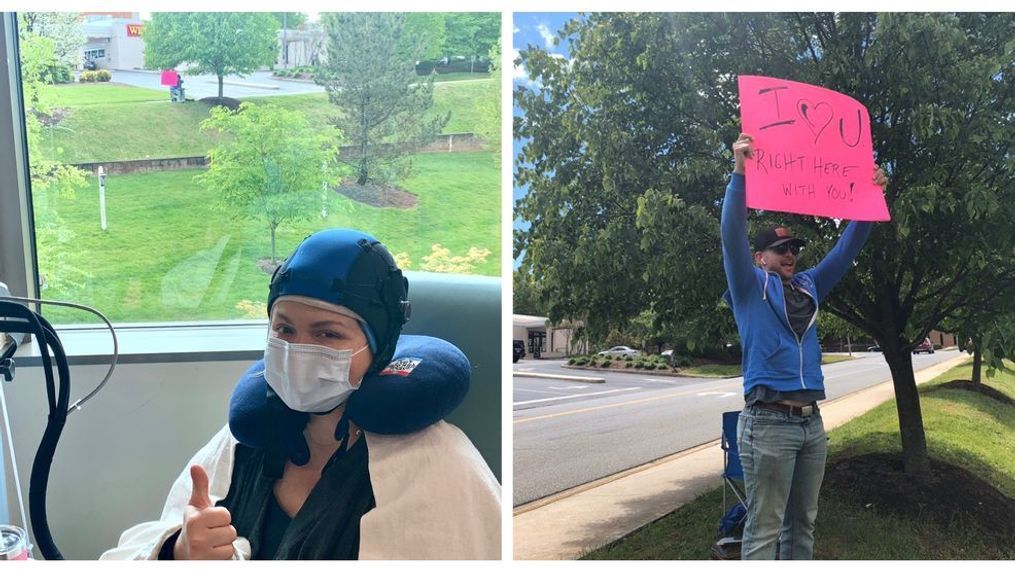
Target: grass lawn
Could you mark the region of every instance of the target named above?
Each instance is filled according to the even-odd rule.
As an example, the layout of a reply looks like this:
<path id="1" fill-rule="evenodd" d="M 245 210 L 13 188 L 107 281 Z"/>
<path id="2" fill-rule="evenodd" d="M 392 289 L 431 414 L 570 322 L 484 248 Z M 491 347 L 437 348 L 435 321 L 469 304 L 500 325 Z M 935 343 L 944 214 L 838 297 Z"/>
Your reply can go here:
<path id="1" fill-rule="evenodd" d="M 487 73 L 452 72 L 454 73 L 438 74 L 435 77 L 435 83 L 440 83 L 460 81 L 466 81 L 488 79 L 495 79 L 499 78 Z"/>
<path id="2" fill-rule="evenodd" d="M 920 512 L 903 514 L 884 507 L 886 502 L 853 493 L 838 485 L 834 473 L 826 472 L 826 482 L 822 489 L 816 533 L 816 559 L 1011 559 L 1015 554 L 1009 536 L 1000 538 L 1010 530 L 1013 522 L 937 511 L 937 501 L 911 508 Z M 942 385 L 949 380 L 970 378 L 971 365 L 953 368 L 920 388 L 923 415 L 930 456 L 935 460 L 960 466 L 1007 497 L 1009 504 L 1015 496 L 1015 407 L 980 393 Z M 721 489 L 717 488 L 674 512 L 612 544 L 586 554 L 585 559 L 706 559 L 715 535 L 720 515 Z M 829 466 L 848 462 L 863 454 L 894 454 L 900 450 L 895 403 L 890 401 L 830 432 Z M 985 384 L 1015 399 L 1015 375 L 1001 372 Z M 937 494 L 938 500 L 974 487 L 969 479 Z M 902 490 L 918 487 L 907 479 L 898 482 Z M 966 506 L 971 511 L 993 508 Z"/>
<path id="3" fill-rule="evenodd" d="M 682 369 L 678 372 L 692 376 L 717 377 L 735 377 L 741 375 L 741 364 L 706 364 Z M 854 359 L 856 358 L 846 355 L 822 355 L 822 364 L 826 365 Z"/>
<path id="4" fill-rule="evenodd" d="M 108 82 L 100 83 L 71 83 L 58 86 L 50 90 L 52 97 L 51 104 L 58 107 L 72 107 L 124 103 L 151 102 L 151 101 L 168 102 L 168 91 L 151 89 Z"/>
<path id="5" fill-rule="evenodd" d="M 208 116 L 209 107 L 199 102 L 176 104 L 169 102 L 164 92 L 113 84 L 72 84 L 53 87 L 51 91 L 58 107 L 65 107 L 67 115 L 58 125 L 44 130 L 42 149 L 47 158 L 65 163 L 97 162 L 148 158 L 204 155 L 216 142 L 216 136 L 199 130 L 200 122 Z M 433 114 L 451 112 L 451 116 L 444 133 L 477 132 L 500 132 L 500 81 L 493 79 L 485 81 L 437 83 L 434 88 Z M 329 119 L 339 112 L 324 93 L 251 98 L 257 104 L 272 104 L 306 113 L 311 125 L 329 129 Z"/>
<path id="6" fill-rule="evenodd" d="M 97 189 L 91 188 L 70 199 L 49 196 L 51 210 L 63 220 L 61 243 L 53 233 L 40 232 L 40 270 L 52 285 L 43 294 L 48 299 L 72 299 L 97 307 L 113 320 L 122 322 L 227 319 L 244 318 L 244 313 L 235 305 L 242 300 L 264 303 L 269 276 L 256 266 L 257 259 L 270 256 L 270 235 L 264 222 L 231 218 L 220 199 L 192 179 L 201 169 L 108 176 L 106 197 L 109 231 L 99 230 Z M 473 273 L 484 275 L 500 275 L 500 176 L 491 153 L 435 153 L 414 156 L 414 174 L 400 185 L 419 196 L 419 204 L 411 209 L 374 208 L 333 193 L 327 219 L 296 223 L 278 229 L 278 256 L 287 256 L 300 240 L 314 231 L 327 227 L 350 226 L 369 232 L 386 244 L 394 254 L 407 252 L 416 269 L 436 242 L 450 249 L 453 255 L 463 255 L 472 245 L 490 250 L 491 254 Z M 59 323 L 82 322 L 81 313 L 47 308 L 47 318 Z M 53 268 L 59 258 L 64 272 Z M 59 278 L 76 274 L 74 281 Z M 46 209 L 36 201 L 36 211 Z"/>

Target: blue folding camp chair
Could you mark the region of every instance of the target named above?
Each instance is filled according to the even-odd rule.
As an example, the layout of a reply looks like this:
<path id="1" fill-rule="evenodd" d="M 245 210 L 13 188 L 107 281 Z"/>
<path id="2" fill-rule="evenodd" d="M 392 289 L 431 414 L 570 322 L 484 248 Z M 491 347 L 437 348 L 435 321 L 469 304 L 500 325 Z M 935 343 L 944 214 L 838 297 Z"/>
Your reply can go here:
<path id="1" fill-rule="evenodd" d="M 746 506 L 743 468 L 740 462 L 737 441 L 737 425 L 740 411 L 723 412 L 722 424 L 721 446 L 724 452 L 722 514 L 719 526 L 718 541 L 712 546 L 711 555 L 712 559 L 740 559 L 740 544 L 746 513 Z M 727 491 L 731 493 L 733 498 L 728 498 Z"/>

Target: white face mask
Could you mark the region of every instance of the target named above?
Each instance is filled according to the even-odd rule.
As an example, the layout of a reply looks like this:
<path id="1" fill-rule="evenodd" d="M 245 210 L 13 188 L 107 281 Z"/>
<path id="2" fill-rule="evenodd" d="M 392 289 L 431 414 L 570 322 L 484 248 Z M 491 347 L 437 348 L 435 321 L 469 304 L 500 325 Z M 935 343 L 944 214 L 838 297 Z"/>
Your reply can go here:
<path id="1" fill-rule="evenodd" d="M 289 408 L 298 411 L 316 413 L 327 412 L 342 404 L 356 388 L 352 386 L 349 378 L 352 358 L 367 348 L 367 345 L 356 351 L 335 349 L 315 344 L 291 344 L 279 338 L 271 337 L 267 341 L 264 357 L 265 368 L 264 373 L 267 382 Z"/>

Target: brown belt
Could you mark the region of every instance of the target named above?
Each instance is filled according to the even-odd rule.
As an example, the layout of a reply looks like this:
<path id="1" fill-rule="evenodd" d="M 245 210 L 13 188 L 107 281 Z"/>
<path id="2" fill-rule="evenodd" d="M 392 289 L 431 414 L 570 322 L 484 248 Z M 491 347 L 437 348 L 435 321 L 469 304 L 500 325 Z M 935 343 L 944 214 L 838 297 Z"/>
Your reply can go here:
<path id="1" fill-rule="evenodd" d="M 781 412 L 785 413 L 791 416 L 809 417 L 819 411 L 816 402 L 803 406 L 793 406 L 780 403 L 770 403 L 756 402 L 753 406 Z"/>

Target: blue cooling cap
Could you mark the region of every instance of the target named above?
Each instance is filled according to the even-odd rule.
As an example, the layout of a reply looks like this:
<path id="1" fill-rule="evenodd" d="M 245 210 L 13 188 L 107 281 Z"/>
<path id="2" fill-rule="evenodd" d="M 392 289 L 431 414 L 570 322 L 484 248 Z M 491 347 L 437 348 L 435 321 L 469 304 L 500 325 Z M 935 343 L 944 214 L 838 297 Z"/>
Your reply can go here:
<path id="1" fill-rule="evenodd" d="M 274 303 L 281 295 L 300 295 L 347 307 L 354 311 L 366 321 L 365 332 L 370 339 L 374 358 L 369 373 L 381 369 L 390 361 L 403 325 L 409 318 L 410 307 L 407 295 L 408 283 L 385 246 L 368 234 L 350 229 L 331 229 L 318 232 L 306 238 L 275 272 L 271 281 L 267 305 L 269 316 Z"/>

